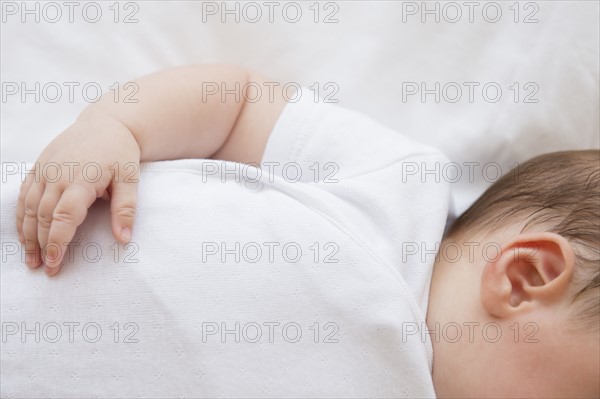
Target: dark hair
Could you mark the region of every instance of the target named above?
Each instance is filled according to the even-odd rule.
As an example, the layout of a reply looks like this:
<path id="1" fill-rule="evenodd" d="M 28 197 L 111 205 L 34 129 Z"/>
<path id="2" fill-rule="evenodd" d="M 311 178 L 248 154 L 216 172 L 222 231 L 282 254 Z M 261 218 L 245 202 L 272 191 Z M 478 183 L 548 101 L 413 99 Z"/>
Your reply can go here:
<path id="1" fill-rule="evenodd" d="M 576 267 L 572 283 L 576 293 L 571 301 L 576 308 L 574 320 L 584 327 L 598 330 L 600 323 L 600 150 L 586 150 L 549 153 L 536 157 L 513 169 L 488 188 L 467 211 L 462 214 L 449 229 L 446 239 L 470 236 L 480 231 L 502 225 L 515 218 L 527 222 L 522 231 L 526 231 L 530 228 L 543 226 L 545 231 L 556 233 L 567 239 L 573 247 L 576 257 Z"/>

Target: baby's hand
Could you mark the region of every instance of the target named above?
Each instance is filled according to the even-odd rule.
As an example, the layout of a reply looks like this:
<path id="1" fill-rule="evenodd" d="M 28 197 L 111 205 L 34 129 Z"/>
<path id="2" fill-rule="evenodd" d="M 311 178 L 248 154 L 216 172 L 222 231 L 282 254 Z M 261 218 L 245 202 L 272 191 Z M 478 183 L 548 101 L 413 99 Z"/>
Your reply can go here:
<path id="1" fill-rule="evenodd" d="M 139 173 L 140 149 L 132 133 L 122 123 L 110 117 L 96 114 L 82 116 L 48 145 L 37 160 L 34 173 L 30 173 L 21 187 L 17 208 L 17 228 L 20 241 L 25 244 L 26 264 L 33 268 L 39 267 L 43 260 L 47 275 L 57 274 L 69 243 L 73 238 L 77 228 L 85 219 L 89 207 L 100 197 L 111 200 L 111 221 L 113 234 L 118 241 L 125 243 L 129 241 L 135 213 L 137 184 Z"/>

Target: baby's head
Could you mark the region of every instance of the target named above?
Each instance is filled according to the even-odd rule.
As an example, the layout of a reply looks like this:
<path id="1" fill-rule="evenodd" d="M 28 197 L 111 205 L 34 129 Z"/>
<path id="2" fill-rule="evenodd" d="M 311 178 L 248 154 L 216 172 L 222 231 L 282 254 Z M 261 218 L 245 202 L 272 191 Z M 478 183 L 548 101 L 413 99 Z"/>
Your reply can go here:
<path id="1" fill-rule="evenodd" d="M 600 151 L 591 150 L 553 153 L 539 156 L 516 168 L 496 182 L 455 222 L 444 239 L 434 269 L 427 320 L 434 349 L 433 380 L 439 397 L 600 397 Z"/>

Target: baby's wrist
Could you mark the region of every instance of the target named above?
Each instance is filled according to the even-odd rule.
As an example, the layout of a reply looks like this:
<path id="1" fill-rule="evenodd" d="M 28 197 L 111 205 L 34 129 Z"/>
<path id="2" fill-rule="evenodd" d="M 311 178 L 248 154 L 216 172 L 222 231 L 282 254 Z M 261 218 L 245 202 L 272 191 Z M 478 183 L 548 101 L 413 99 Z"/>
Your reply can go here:
<path id="1" fill-rule="evenodd" d="M 140 148 L 139 142 L 133 132 L 129 129 L 127 125 L 109 112 L 103 108 L 90 106 L 85 109 L 80 113 L 75 122 L 77 124 L 79 123 L 93 126 L 95 130 L 104 131 L 108 128 L 112 134 L 119 132 L 125 133 L 127 136 L 135 142 L 138 148 Z M 103 129 L 96 129 L 102 125 Z"/>

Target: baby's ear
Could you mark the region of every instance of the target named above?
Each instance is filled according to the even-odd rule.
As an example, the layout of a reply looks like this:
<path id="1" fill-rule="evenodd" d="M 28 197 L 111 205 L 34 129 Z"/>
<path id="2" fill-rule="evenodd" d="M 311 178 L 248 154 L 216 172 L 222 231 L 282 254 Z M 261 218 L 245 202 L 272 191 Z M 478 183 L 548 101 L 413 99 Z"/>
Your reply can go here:
<path id="1" fill-rule="evenodd" d="M 482 305 L 488 313 L 494 316 L 503 318 L 531 311 L 537 307 L 547 305 L 562 299 L 567 293 L 575 265 L 575 257 L 571 244 L 563 237 L 554 233 L 522 233 L 502 246 L 499 254 L 485 265 L 482 275 L 481 294 Z"/>

